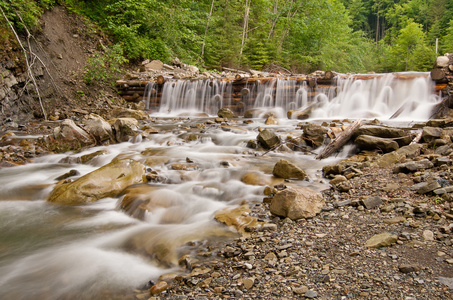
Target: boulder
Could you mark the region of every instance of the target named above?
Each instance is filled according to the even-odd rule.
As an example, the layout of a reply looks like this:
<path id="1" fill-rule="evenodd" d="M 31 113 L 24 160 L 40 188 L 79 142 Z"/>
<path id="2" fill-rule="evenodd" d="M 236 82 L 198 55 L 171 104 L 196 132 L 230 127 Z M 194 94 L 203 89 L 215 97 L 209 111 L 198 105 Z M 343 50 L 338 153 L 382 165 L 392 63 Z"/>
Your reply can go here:
<path id="1" fill-rule="evenodd" d="M 115 139 L 113 133 L 111 125 L 100 116 L 94 114 L 90 114 L 87 120 L 84 121 L 84 129 L 95 138 L 97 142 L 101 144 L 106 143 L 115 143 Z"/>
<path id="2" fill-rule="evenodd" d="M 131 185 L 143 182 L 145 173 L 145 166 L 139 162 L 129 159 L 115 161 L 81 177 L 73 182 L 61 181 L 57 184 L 50 194 L 47 200 L 54 203 L 71 205 L 75 205 L 93 202 L 106 197 L 116 197 L 127 187 Z"/>
<path id="3" fill-rule="evenodd" d="M 221 118 L 231 119 L 235 117 L 235 115 L 233 111 L 231 109 L 227 108 L 221 108 L 217 113 L 217 115 Z"/>
<path id="4" fill-rule="evenodd" d="M 378 149 L 386 153 L 389 152 L 396 150 L 400 147 L 399 146 L 397 142 L 391 139 L 377 137 L 373 136 L 365 135 L 359 135 L 355 140 L 355 144 L 356 144 L 363 150 L 374 150 Z"/>
<path id="5" fill-rule="evenodd" d="M 289 187 L 277 193 L 273 198 L 270 205 L 270 211 L 272 214 L 286 218 L 287 217 L 293 220 L 304 218 L 310 218 L 315 216 L 320 213 L 322 208 L 325 204 L 322 194 L 314 190 L 307 187 Z"/>
<path id="6" fill-rule="evenodd" d="M 115 135 L 116 140 L 119 142 L 126 142 L 133 137 L 138 134 L 138 123 L 137 119 L 133 118 L 118 118 L 110 121 L 113 122 L 113 127 Z"/>
<path id="7" fill-rule="evenodd" d="M 307 175 L 304 170 L 301 169 L 295 165 L 288 161 L 284 159 L 282 159 L 276 163 L 273 170 L 273 175 L 276 177 L 287 179 L 303 179 L 307 177 Z"/>
<path id="8" fill-rule="evenodd" d="M 280 143 L 280 139 L 274 132 L 267 129 L 265 129 L 259 133 L 257 137 L 257 140 L 262 147 L 266 149 L 270 149 Z"/>
<path id="9" fill-rule="evenodd" d="M 71 142 L 75 141 L 80 142 L 81 145 L 87 145 L 92 144 L 95 142 L 91 136 L 82 128 L 75 124 L 75 122 L 69 119 L 67 119 L 62 122 L 60 126 L 56 127 L 54 130 L 54 135 L 55 139 L 59 139 Z"/>
<path id="10" fill-rule="evenodd" d="M 304 126 L 303 127 L 303 132 L 304 130 L 303 136 L 307 144 L 313 147 L 313 148 L 317 148 L 323 144 L 326 134 L 328 131 L 328 129 L 318 124 L 310 123 Z"/>

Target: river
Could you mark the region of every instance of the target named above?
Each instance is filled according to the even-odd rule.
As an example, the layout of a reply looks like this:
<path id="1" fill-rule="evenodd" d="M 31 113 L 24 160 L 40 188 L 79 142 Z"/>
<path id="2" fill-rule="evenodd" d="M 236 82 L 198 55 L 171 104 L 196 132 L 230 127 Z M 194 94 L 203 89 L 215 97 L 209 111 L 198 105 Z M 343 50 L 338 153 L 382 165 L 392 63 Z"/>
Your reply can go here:
<path id="1" fill-rule="evenodd" d="M 277 99 L 267 103 L 261 101 L 269 96 L 258 94 L 254 108 L 277 110 L 279 125 L 265 125 L 262 114 L 245 123 L 240 117 L 226 125 L 214 124 L 207 126 L 201 125 L 214 117 L 178 116 L 181 111 L 201 111 L 195 105 L 196 100 L 187 102 L 187 106 L 172 106 L 171 95 L 166 95 L 170 102 L 163 103 L 160 111 L 151 112 L 152 124 L 160 132 L 145 139 L 139 139 L 106 147 L 95 147 L 79 153 L 56 154 L 38 158 L 26 165 L 0 169 L 0 284 L 0 299 L 121 299 L 127 293 L 168 272 L 177 271 L 177 267 L 163 264 L 129 247 L 131 239 L 145 236 L 149 243 L 164 244 L 176 255 L 191 240 L 201 240 L 209 236 L 224 236 L 230 231 L 214 221 L 213 216 L 217 210 L 246 202 L 251 205 L 262 202 L 264 185 L 245 184 L 241 179 L 245 173 L 256 173 L 264 183 L 272 184 L 279 183 L 272 175 L 272 167 L 282 158 L 288 159 L 307 171 L 309 179 L 294 184 L 308 186 L 319 191 L 329 187 L 321 174 L 322 166 L 346 157 L 353 148 L 345 147 L 341 153 L 329 159 L 317 161 L 312 154 L 296 151 L 264 153 L 247 147 L 248 141 L 255 140 L 259 129 L 270 128 L 282 138 L 300 136 L 302 132 L 297 125 L 302 121 L 286 119 L 285 111 L 291 108 L 301 108 L 312 103 L 303 102 L 303 92 L 295 88 L 294 101 L 283 103 Z M 129 216 L 118 208 L 120 199 L 106 198 L 91 204 L 76 206 L 64 206 L 48 203 L 46 199 L 58 177 L 74 169 L 82 176 L 120 157 L 152 163 L 151 169 L 164 179 L 152 184 L 159 198 L 168 199 L 175 205 L 158 209 L 141 220 Z M 336 118 L 365 119 L 379 118 L 384 124 L 409 126 L 428 119 L 431 109 L 439 99 L 432 95 L 430 81 L 424 77 L 396 85 L 389 77 L 386 82 L 342 82 L 342 91 L 330 99 L 327 93 L 315 99 L 319 104 L 313 112 L 310 121 L 319 122 Z M 85 164 L 79 163 L 77 158 L 102 150 L 102 154 Z M 191 162 L 194 167 L 184 171 L 172 169 L 171 164 Z M 188 139 L 191 133 L 196 134 L 196 139 Z M 398 118 L 389 119 L 399 110 Z M 282 82 L 273 84 L 290 84 Z"/>

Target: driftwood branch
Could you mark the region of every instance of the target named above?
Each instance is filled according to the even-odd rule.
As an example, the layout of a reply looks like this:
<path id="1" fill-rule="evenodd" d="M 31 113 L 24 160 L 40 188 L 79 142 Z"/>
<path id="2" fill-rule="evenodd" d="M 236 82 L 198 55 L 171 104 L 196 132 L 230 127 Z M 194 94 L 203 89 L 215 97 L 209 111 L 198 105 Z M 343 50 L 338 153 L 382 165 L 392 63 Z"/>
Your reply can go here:
<path id="1" fill-rule="evenodd" d="M 47 116 L 44 108 L 42 103 L 42 99 L 39 90 L 38 86 L 36 82 L 35 77 L 31 69 L 31 66 L 28 58 L 27 51 L 24 47 L 17 33 L 1 7 L 0 6 L 0 10 L 2 14 L 9 26 L 13 32 L 21 48 L 24 53 L 25 58 L 27 67 L 27 72 L 33 82 L 36 91 L 38 96 L 40 106 L 44 116 L 44 118 L 47 122 Z M 19 17 L 20 19 L 20 15 L 18 15 Z"/>
<path id="2" fill-rule="evenodd" d="M 349 126 L 336 138 L 327 145 L 322 152 L 315 157 L 317 159 L 321 159 L 329 157 L 329 156 L 335 152 L 345 144 L 346 144 L 357 129 L 362 125 L 362 121 L 360 120 L 356 120 Z"/>

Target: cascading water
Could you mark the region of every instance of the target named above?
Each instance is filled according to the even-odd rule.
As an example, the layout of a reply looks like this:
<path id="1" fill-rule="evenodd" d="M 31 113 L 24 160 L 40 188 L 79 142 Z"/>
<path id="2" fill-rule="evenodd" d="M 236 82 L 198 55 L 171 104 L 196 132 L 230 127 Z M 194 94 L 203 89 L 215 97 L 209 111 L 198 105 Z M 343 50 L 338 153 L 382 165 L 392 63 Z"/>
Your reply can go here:
<path id="1" fill-rule="evenodd" d="M 155 103 L 153 98 L 162 93 L 160 109 L 154 114 L 166 116 L 151 124 L 160 131 L 135 144 L 128 142 L 110 146 L 93 148 L 79 153 L 68 153 L 42 157 L 27 165 L 9 168 L 0 168 L 0 274 L 0 299 L 119 299 L 123 295 L 131 296 L 131 291 L 172 270 L 161 265 L 131 246 L 133 241 L 143 242 L 145 248 L 165 245 L 175 257 L 180 247 L 190 240 L 204 239 L 218 229 L 225 233 L 213 219 L 214 213 L 221 208 L 238 205 L 243 202 L 254 203 L 262 201 L 264 186 L 243 183 L 242 177 L 250 172 L 259 177 L 259 181 L 271 185 L 283 183 L 271 175 L 273 166 L 283 157 L 304 166 L 311 180 L 284 184 L 307 185 L 318 190 L 327 188 L 320 183 L 322 166 L 340 158 L 317 161 L 310 155 L 297 151 L 285 153 L 271 151 L 262 158 L 246 147 L 248 141 L 256 139 L 258 128 L 267 126 L 260 120 L 250 124 L 235 123 L 234 126 L 212 125 L 206 126 L 203 119 L 189 118 L 173 118 L 168 114 L 206 112 L 213 115 L 223 106 L 242 104 L 242 109 L 269 108 L 280 112 L 279 125 L 268 125 L 277 128 L 282 139 L 299 135 L 298 120 L 287 120 L 285 112 L 289 110 L 300 110 L 314 105 L 311 118 L 356 117 L 370 117 L 427 118 L 429 109 L 438 99 L 431 94 L 432 84 L 427 76 L 405 81 L 396 79 L 390 74 L 370 80 L 338 79 L 336 87 L 310 88 L 305 81 L 275 78 L 265 83 L 245 84 L 243 93 L 234 89 L 233 83 L 220 80 L 168 81 L 160 92 L 156 85 L 149 85 L 145 94 L 146 108 Z M 45 200 L 60 176 L 72 170 L 79 171 L 73 180 L 120 158 L 128 158 L 143 162 L 166 181 L 149 184 L 150 191 L 145 195 L 173 205 L 161 207 L 139 220 L 119 209 L 118 199 L 105 198 L 91 204 L 75 206 L 62 206 L 49 203 Z M 174 163 L 183 164 L 190 160 L 197 166 L 183 171 L 171 168 Z M 103 153 L 85 164 L 80 163 L 82 156 L 98 152 Z M 188 139 L 192 133 L 197 139 Z"/>
<path id="2" fill-rule="evenodd" d="M 232 106 L 238 113 L 252 109 L 264 111 L 271 110 L 278 113 L 278 117 L 285 117 L 288 111 L 302 111 L 310 108 L 309 119 L 356 118 L 378 118 L 382 120 L 396 118 L 403 120 L 424 120 L 429 118 L 433 107 L 441 98 L 434 94 L 434 84 L 430 79 L 427 73 L 414 73 L 352 75 L 346 78 L 337 77 L 332 85 L 308 86 L 306 81 L 293 79 L 277 78 L 247 82 L 243 85 L 247 93 L 242 95 L 233 89 L 234 85 L 231 81 L 213 80 L 199 80 L 193 81 L 181 80 L 166 82 L 163 88 L 159 113 L 185 113 L 204 112 L 214 116 L 219 108 Z M 238 111 L 236 107 L 240 107 L 243 111 Z"/>

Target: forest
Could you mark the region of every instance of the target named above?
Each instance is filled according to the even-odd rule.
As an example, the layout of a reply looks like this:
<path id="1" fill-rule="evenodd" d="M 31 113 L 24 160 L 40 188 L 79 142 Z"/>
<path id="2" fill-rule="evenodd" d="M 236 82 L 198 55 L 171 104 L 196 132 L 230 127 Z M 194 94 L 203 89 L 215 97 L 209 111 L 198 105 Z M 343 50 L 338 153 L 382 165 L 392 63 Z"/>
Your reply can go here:
<path id="1" fill-rule="evenodd" d="M 97 1 L 51 0 L 36 1 L 22 0 L 0 0 L 0 5 L 5 15 L 21 33 L 26 28 L 39 29 L 39 15 L 54 5 L 64 5 L 72 11 L 83 16 L 98 28 L 110 36 L 114 43 L 108 47 L 116 51 L 112 59 L 122 58 L 134 61 L 158 59 L 166 63 L 177 57 L 183 62 L 196 65 L 203 69 L 220 71 L 224 67 L 243 69 L 251 68 L 261 70 L 271 69 L 276 66 L 283 67 L 295 73 L 307 73 L 318 69 L 342 72 L 369 72 L 426 71 L 431 69 L 436 56 L 453 51 L 453 0 L 227 0 L 101 0 Z"/>

